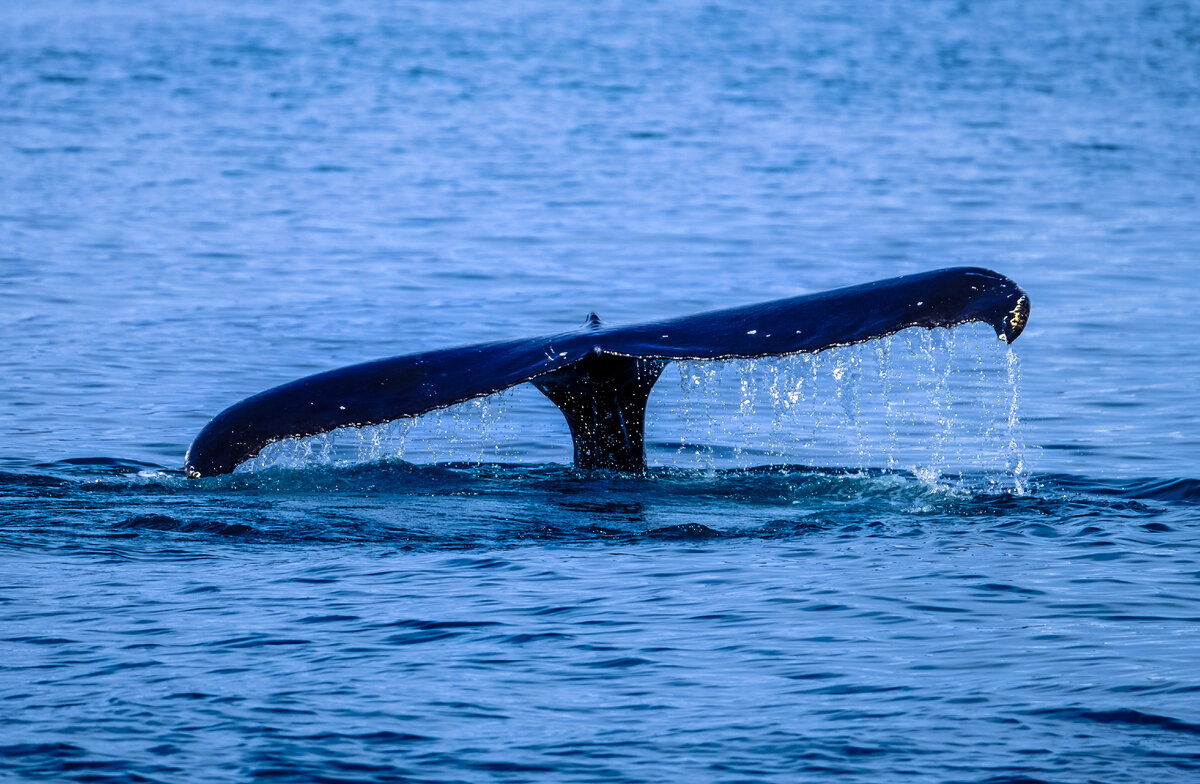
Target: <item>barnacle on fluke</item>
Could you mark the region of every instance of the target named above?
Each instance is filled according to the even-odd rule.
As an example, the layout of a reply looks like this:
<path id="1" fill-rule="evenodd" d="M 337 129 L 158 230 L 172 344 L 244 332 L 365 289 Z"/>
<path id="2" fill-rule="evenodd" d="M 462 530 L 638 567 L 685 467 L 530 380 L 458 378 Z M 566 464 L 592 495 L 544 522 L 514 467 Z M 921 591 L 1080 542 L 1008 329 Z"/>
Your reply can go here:
<path id="1" fill-rule="evenodd" d="M 1009 329 L 1007 333 L 1001 335 L 1001 338 L 1006 340 L 1010 343 L 1020 335 L 1028 321 L 1030 310 L 1029 300 L 1027 296 L 1021 296 L 1012 310 L 1008 321 Z"/>

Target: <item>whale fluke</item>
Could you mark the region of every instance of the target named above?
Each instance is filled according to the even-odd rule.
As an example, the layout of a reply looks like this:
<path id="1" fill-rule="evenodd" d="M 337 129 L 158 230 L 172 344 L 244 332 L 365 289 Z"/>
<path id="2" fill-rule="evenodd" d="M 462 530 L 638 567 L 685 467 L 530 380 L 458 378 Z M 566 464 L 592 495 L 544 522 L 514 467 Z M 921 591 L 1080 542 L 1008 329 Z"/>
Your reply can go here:
<path id="1" fill-rule="evenodd" d="M 593 312 L 580 329 L 550 336 L 458 347 L 367 362 L 302 378 L 249 397 L 217 414 L 199 433 L 184 458 L 187 475 L 199 477 L 228 473 L 272 442 L 412 417 L 531 381 L 564 413 L 572 434 L 576 467 L 637 471 L 645 467 L 643 440 L 646 405 L 651 389 L 668 361 L 766 357 L 815 352 L 890 335 L 908 327 L 950 327 L 977 320 L 991 325 L 1001 339 L 1011 343 L 1022 332 L 1029 315 L 1029 298 L 1015 282 L 1000 274 L 981 268 L 951 268 L 653 323 L 622 327 L 605 327 Z"/>

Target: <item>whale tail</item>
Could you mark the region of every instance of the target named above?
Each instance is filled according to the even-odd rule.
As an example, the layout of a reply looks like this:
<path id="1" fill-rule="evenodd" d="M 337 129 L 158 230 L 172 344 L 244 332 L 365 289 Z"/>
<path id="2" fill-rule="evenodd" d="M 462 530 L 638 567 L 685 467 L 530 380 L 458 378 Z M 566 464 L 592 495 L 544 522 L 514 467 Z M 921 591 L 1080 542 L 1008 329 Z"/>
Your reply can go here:
<path id="1" fill-rule="evenodd" d="M 577 467 L 635 471 L 644 469 L 644 422 L 649 393 L 668 361 L 767 357 L 814 352 L 882 337 L 910 327 L 950 327 L 977 320 L 993 326 L 999 338 L 1010 343 L 1022 333 L 1029 316 L 1029 298 L 1019 286 L 1003 275 L 981 268 L 952 268 L 654 323 L 612 328 L 603 326 L 593 312 L 579 330 L 543 337 L 466 346 L 374 361 L 309 376 L 254 395 L 222 411 L 196 436 L 185 458 L 185 471 L 193 478 L 227 473 L 269 444 L 286 438 L 311 436 L 338 428 L 366 426 L 418 415 L 530 381 L 562 411 L 571 430 Z"/>

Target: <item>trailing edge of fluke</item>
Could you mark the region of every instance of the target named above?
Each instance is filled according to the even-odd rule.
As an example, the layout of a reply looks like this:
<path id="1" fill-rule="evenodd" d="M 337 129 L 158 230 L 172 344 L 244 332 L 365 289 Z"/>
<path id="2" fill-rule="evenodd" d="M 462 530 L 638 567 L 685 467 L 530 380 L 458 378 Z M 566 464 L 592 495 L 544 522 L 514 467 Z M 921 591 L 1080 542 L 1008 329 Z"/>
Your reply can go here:
<path id="1" fill-rule="evenodd" d="M 549 336 L 459 347 L 372 361 L 308 376 L 254 395 L 222 411 L 201 430 L 185 457 L 185 472 L 194 478 L 224 474 L 277 440 L 315 435 L 343 427 L 366 426 L 412 417 L 530 381 L 561 409 L 571 429 L 576 467 L 636 471 L 644 469 L 644 420 L 649 393 L 668 361 L 766 357 L 818 351 L 883 337 L 909 327 L 951 327 L 976 320 L 991 325 L 1001 339 L 1011 343 L 1022 331 L 1030 314 L 1029 298 L 1017 284 L 1003 275 L 982 268 L 951 268 L 653 323 L 607 328 L 592 314 L 580 329 Z"/>

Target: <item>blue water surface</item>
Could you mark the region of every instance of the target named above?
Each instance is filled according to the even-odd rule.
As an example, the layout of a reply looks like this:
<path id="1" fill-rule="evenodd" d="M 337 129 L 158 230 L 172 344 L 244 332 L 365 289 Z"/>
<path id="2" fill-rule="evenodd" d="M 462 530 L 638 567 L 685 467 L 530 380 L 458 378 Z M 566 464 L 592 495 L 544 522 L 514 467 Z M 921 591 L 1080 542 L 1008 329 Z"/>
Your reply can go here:
<path id="1" fill-rule="evenodd" d="M 0 779 L 91 782 L 708 781 L 1193 782 L 1200 770 L 1200 333 L 1200 10 L 1187 1 L 713 2 L 7 0 L 0 12 Z M 230 476 L 192 481 L 180 471 L 189 441 L 224 406 L 294 377 L 378 357 L 574 328 L 593 310 L 611 324 L 659 319 L 968 263 L 1017 279 L 1034 304 L 1026 333 L 1008 348 L 984 325 L 901 334 L 808 357 L 670 366 L 649 401 L 647 475 L 585 474 L 572 470 L 570 436 L 560 414 L 530 386 L 414 420 L 274 445 Z"/>

